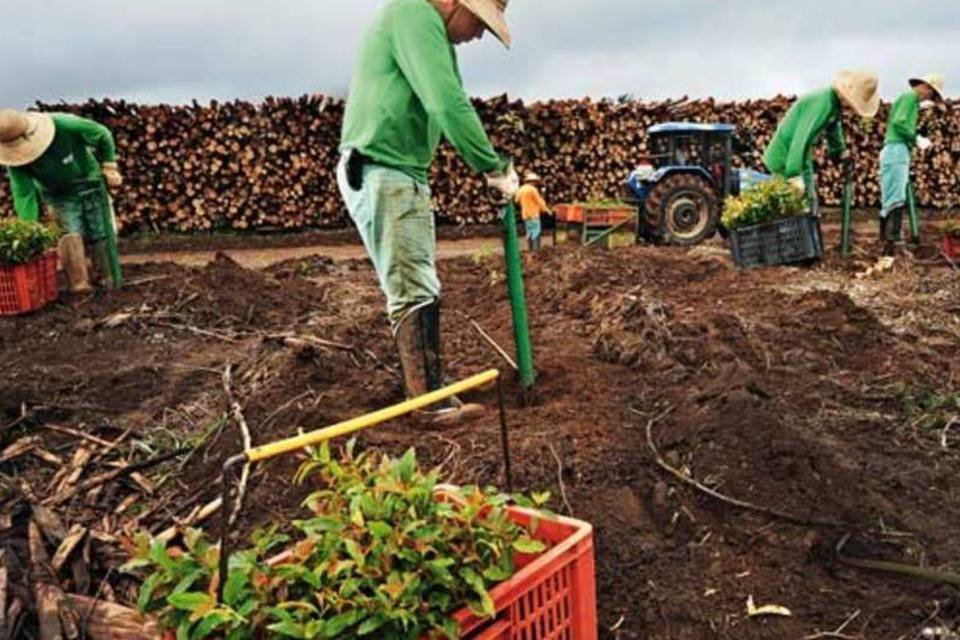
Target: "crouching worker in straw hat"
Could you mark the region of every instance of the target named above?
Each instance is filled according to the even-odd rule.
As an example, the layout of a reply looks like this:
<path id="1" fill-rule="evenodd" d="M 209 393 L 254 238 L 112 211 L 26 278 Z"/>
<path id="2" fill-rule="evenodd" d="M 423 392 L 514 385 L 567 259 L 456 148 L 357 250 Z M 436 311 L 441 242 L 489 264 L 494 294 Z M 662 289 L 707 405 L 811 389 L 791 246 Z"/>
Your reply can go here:
<path id="1" fill-rule="evenodd" d="M 70 291 L 79 293 L 90 291 L 84 246 L 84 239 L 94 243 L 95 258 L 107 282 L 114 273 L 114 284 L 118 284 L 119 268 L 116 264 L 115 245 L 112 252 L 108 243 L 115 243 L 115 221 L 106 185 L 118 188 L 123 182 L 117 167 L 113 136 L 107 128 L 93 121 L 72 115 L 25 112 L 3 109 L 0 113 L 0 165 L 7 166 L 16 213 L 21 219 L 38 222 L 41 203 L 55 214 L 64 233 L 60 246 L 61 258 L 68 278 Z"/>
<path id="2" fill-rule="evenodd" d="M 344 117 L 341 144 L 342 157 L 337 172 L 339 189 L 371 259 L 387 302 L 387 309 L 402 366 L 407 396 L 414 397 L 442 387 L 440 312 L 441 289 L 436 268 L 435 225 L 427 177 L 440 136 L 445 137 L 474 171 L 485 174 L 487 186 L 512 200 L 520 184 L 512 163 L 495 152 L 476 112 L 463 89 L 454 46 L 480 38 L 488 29 L 508 47 L 510 36 L 504 13 L 507 0 L 388 0 L 379 9 L 364 35 Z M 454 422 L 483 413 L 483 407 L 454 400 L 433 406 L 427 415 L 433 422 Z"/>
<path id="3" fill-rule="evenodd" d="M 893 255 L 895 244 L 902 242 L 903 212 L 907 205 L 907 191 L 910 178 L 911 150 L 915 147 L 924 152 L 933 145 L 928 138 L 918 135 L 919 112 L 921 104 L 936 100 L 943 100 L 943 79 L 935 74 L 921 78 L 914 78 L 909 81 L 910 89 L 897 98 L 892 107 L 887 126 L 885 144 L 880 155 L 880 175 L 882 202 L 879 220 L 879 236 L 886 255 Z"/>
<path id="4" fill-rule="evenodd" d="M 764 163 L 771 173 L 788 179 L 804 191 L 815 214 L 819 212 L 814 171 L 813 147 L 826 132 L 829 154 L 835 160 L 849 161 L 850 155 L 846 145 L 843 127 L 843 109 L 848 108 L 862 118 L 872 118 L 879 109 L 878 77 L 873 73 L 843 71 L 836 76 L 831 86 L 799 98 L 785 115 L 764 154 Z"/>
<path id="5" fill-rule="evenodd" d="M 524 185 L 520 187 L 515 200 L 520 204 L 522 217 L 525 227 L 528 246 L 531 251 L 539 251 L 541 236 L 541 213 L 549 213 L 549 208 L 543 198 L 537 186 L 541 180 L 540 176 L 533 172 L 527 172 L 524 177 Z"/>

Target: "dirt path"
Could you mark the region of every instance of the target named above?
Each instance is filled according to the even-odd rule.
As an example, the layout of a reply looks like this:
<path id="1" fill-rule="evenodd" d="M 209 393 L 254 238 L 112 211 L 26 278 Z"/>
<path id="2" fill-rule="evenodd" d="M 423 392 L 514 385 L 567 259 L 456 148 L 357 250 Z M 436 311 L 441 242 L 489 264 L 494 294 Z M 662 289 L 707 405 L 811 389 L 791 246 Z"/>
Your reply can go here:
<path id="1" fill-rule="evenodd" d="M 318 245 L 303 247 L 286 247 L 247 249 L 227 249 L 221 250 L 156 252 L 127 254 L 122 256 L 123 265 L 173 263 L 184 266 L 205 266 L 214 261 L 218 253 L 223 253 L 246 268 L 261 269 L 290 260 L 317 257 L 324 257 L 339 261 L 363 258 L 367 255 L 360 244 L 349 245 Z M 494 253 L 502 251 L 500 241 L 495 238 L 477 238 L 458 240 L 441 240 L 438 244 L 438 258 L 452 258 L 482 253 Z"/>
<path id="2" fill-rule="evenodd" d="M 171 263 L 183 266 L 203 267 L 214 261 L 218 253 L 222 253 L 246 268 L 262 269 L 290 260 L 324 257 L 340 261 L 366 258 L 366 254 L 361 244 L 344 240 L 342 235 L 332 234 L 325 240 L 306 246 L 260 246 L 248 248 L 231 247 L 217 248 L 217 244 L 223 238 L 210 240 L 210 249 L 189 248 L 184 250 L 174 249 L 157 251 L 147 250 L 136 250 L 122 254 L 122 264 L 133 265 Z M 438 241 L 438 258 L 445 259 L 482 254 L 498 254 L 502 252 L 500 237 L 442 238 Z M 874 221 L 857 220 L 854 224 L 854 233 L 872 241 L 876 233 Z M 822 224 L 823 232 L 832 236 L 839 234 L 839 223 L 829 221 Z M 935 233 L 930 225 L 925 225 L 924 232 L 928 234 Z M 193 246 L 204 246 L 199 239 Z M 549 235 L 543 244 L 550 245 Z"/>

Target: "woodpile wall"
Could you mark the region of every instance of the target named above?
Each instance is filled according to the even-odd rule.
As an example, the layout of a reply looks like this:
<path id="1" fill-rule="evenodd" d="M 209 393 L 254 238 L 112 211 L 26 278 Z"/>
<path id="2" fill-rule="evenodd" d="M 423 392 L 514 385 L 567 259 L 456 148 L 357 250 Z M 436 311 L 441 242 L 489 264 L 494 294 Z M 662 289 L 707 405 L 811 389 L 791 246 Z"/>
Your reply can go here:
<path id="1" fill-rule="evenodd" d="M 216 229 L 340 228 L 348 223 L 337 189 L 335 175 L 343 102 L 320 96 L 296 99 L 268 99 L 258 104 L 235 102 L 180 106 L 149 106 L 109 100 L 73 105 L 39 105 L 44 110 L 73 112 L 106 124 L 114 131 L 126 184 L 115 194 L 116 209 L 123 232 L 142 230 L 192 232 Z M 543 175 L 545 196 L 552 202 L 619 197 L 626 176 L 646 150 L 646 128 L 668 121 L 733 122 L 749 142 L 749 150 L 736 156 L 736 165 L 762 169 L 761 154 L 792 99 L 780 96 L 772 99 L 726 103 L 713 100 L 676 100 L 663 102 L 566 100 L 527 104 L 502 97 L 475 102 L 497 148 L 515 157 L 520 171 L 532 169 Z M 922 206 L 948 208 L 957 196 L 960 161 L 960 113 L 953 102 L 921 113 L 921 128 L 936 146 L 915 161 L 915 182 Z M 433 168 L 432 188 L 440 222 L 459 224 L 489 223 L 496 215 L 485 200 L 482 180 L 470 172 L 448 145 L 442 145 Z M 854 119 L 847 123 L 848 138 L 855 160 L 857 206 L 876 207 L 879 203 L 877 167 L 889 105 L 885 105 L 867 129 Z M 823 144 L 817 151 L 821 196 L 827 206 L 838 204 L 842 180 L 840 167 L 826 159 Z M 0 215 L 13 213 L 7 180 L 0 181 Z"/>

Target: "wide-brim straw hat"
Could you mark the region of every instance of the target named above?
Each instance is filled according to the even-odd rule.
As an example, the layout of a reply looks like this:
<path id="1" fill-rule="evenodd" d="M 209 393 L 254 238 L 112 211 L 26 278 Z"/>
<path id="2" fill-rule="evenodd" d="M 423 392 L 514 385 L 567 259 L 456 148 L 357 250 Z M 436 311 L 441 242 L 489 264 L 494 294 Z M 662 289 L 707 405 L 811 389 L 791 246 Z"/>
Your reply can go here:
<path id="1" fill-rule="evenodd" d="M 525 182 L 537 182 L 541 181 L 541 177 L 537 173 L 530 171 L 525 174 L 524 179 Z"/>
<path id="2" fill-rule="evenodd" d="M 926 84 L 931 88 L 940 100 L 945 100 L 944 87 L 945 85 L 943 77 L 937 74 L 931 74 L 926 76 L 915 78 L 911 78 L 909 81 L 910 86 L 914 87 L 920 84 Z"/>
<path id="3" fill-rule="evenodd" d="M 37 160 L 52 144 L 55 134 L 55 126 L 51 117 L 45 113 L 22 112 L 10 109 L 1 109 L 0 114 L 0 165 L 15 167 L 25 166 Z"/>
<path id="4" fill-rule="evenodd" d="M 505 13 L 505 11 L 509 0 L 458 0 L 461 4 L 477 16 L 487 27 L 508 49 L 511 45 L 511 36 Z"/>
<path id="5" fill-rule="evenodd" d="M 842 99 L 860 116 L 866 118 L 872 118 L 877 114 L 880 105 L 879 84 L 879 78 L 875 73 L 864 71 L 842 71 L 834 78 L 833 87 Z"/>

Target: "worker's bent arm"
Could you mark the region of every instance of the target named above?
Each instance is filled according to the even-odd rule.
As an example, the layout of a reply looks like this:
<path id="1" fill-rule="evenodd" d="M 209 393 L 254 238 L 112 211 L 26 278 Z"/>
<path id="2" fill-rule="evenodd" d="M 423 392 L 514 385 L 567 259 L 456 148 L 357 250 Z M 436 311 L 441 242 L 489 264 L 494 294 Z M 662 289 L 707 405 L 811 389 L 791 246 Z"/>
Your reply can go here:
<path id="1" fill-rule="evenodd" d="M 803 173 L 810 161 L 811 147 L 816 127 L 815 119 L 808 116 L 797 126 L 790 144 L 782 176 L 789 179 L 799 176 Z"/>
<path id="2" fill-rule="evenodd" d="M 540 212 L 545 212 L 543 213 L 549 212 L 549 208 L 542 196 L 539 190 L 535 190 L 536 199 Z"/>
<path id="3" fill-rule="evenodd" d="M 893 105 L 889 125 L 895 134 L 909 146 L 913 147 L 916 143 L 916 139 L 918 134 L 917 129 L 919 118 L 918 100 L 914 97 L 917 95 L 911 92 L 900 97 Z"/>
<path id="4" fill-rule="evenodd" d="M 31 175 L 22 168 L 10 167 L 8 171 L 14 203 L 14 208 L 19 218 L 26 221 L 35 222 L 39 221 L 39 211 L 40 207 L 38 191 Z"/>
<path id="5" fill-rule="evenodd" d="M 832 123 L 828 125 L 827 134 L 827 138 L 828 152 L 832 158 L 836 159 L 841 157 L 846 148 L 846 142 L 843 127 L 842 116 L 837 116 Z"/>
<path id="6" fill-rule="evenodd" d="M 397 63 L 429 115 L 437 121 L 444 135 L 471 168 L 482 173 L 505 169 L 505 164 L 493 147 L 473 106 L 464 91 L 456 64 L 455 55 L 442 22 L 432 19 L 414 20 L 401 20 L 392 34 Z M 435 12 L 431 4 L 423 3 L 422 11 Z"/>
<path id="7" fill-rule="evenodd" d="M 58 116 L 57 124 L 59 128 L 80 135 L 87 147 L 91 148 L 95 157 L 100 162 L 116 162 L 116 155 L 115 142 L 111 131 L 105 126 L 91 120 L 71 115 Z"/>

